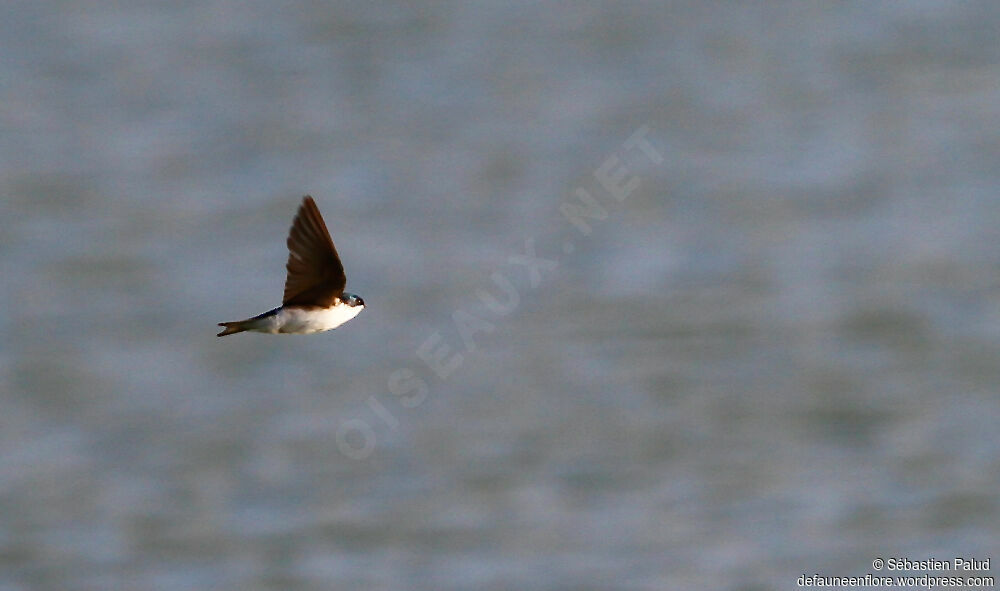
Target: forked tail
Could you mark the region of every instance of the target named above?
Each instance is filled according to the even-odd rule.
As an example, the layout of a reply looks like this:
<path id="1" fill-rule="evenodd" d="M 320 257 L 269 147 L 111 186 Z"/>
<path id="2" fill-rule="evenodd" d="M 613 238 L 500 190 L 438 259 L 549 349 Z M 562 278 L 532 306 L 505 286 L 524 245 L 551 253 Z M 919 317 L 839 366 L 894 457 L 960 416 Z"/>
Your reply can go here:
<path id="1" fill-rule="evenodd" d="M 242 332 L 248 330 L 245 326 L 245 321 L 237 321 L 233 322 L 225 322 L 217 324 L 225 329 L 216 335 L 219 337 Z"/>

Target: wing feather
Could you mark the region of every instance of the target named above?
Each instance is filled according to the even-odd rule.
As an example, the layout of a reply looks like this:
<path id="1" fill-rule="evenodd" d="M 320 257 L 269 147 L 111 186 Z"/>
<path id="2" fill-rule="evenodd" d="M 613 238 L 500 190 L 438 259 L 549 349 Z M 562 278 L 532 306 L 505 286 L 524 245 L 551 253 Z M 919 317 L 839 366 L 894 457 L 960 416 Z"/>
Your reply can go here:
<path id="1" fill-rule="evenodd" d="M 306 195 L 295 217 L 286 243 L 289 251 L 289 258 L 286 266 L 287 274 L 283 299 L 283 305 L 313 305 L 329 308 L 341 295 L 346 285 L 346 278 L 341 261 L 322 217 L 313 199 Z"/>

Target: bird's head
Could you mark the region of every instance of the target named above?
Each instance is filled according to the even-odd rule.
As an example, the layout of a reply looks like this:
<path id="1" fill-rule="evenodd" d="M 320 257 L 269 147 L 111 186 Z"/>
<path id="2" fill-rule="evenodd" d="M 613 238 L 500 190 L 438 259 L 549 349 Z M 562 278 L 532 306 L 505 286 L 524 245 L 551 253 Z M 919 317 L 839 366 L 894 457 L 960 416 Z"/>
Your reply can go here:
<path id="1" fill-rule="evenodd" d="M 364 299 L 357 295 L 344 292 L 341 299 L 344 303 L 350 307 L 354 307 L 359 306 L 363 308 L 365 307 Z"/>

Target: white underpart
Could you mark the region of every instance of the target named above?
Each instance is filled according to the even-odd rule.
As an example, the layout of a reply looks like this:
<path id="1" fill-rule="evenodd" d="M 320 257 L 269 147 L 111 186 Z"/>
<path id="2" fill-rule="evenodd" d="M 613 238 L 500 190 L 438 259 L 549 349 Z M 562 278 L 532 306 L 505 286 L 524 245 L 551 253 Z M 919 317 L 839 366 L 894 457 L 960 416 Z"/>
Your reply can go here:
<path id="1" fill-rule="evenodd" d="M 362 311 L 364 306 L 349 306 L 339 301 L 334 307 L 324 309 L 283 308 L 274 315 L 257 320 L 250 330 L 260 332 L 275 334 L 310 334 L 334 329 L 352 319 Z"/>

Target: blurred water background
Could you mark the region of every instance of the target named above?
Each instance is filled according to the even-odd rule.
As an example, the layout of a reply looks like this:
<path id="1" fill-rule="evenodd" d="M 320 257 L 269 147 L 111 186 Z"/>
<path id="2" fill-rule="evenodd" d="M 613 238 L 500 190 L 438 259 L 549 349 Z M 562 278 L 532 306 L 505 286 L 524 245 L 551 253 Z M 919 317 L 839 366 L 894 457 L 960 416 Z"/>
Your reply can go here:
<path id="1" fill-rule="evenodd" d="M 875 557 L 994 558 L 1000 536 L 1000 165 L 1000 5 L 988 2 L 549 3 L 59 2 L 10 3 L 0 21 L 0 328 L 0 591 L 28 590 L 765 589 L 792 588 L 800 574 L 864 575 Z M 314 194 L 347 267 L 348 290 L 364 296 L 368 310 L 335 332 L 309 337 L 215 336 L 217 322 L 255 315 L 280 303 L 286 234 L 299 199 Z M 595 172 L 613 157 L 640 186 L 619 204 L 595 181 Z M 559 206 L 579 202 L 583 187 L 608 214 L 581 234 Z M 520 298 L 506 316 L 483 307 L 478 291 L 502 295 L 491 274 L 508 279 Z M 419 357 L 421 345 L 462 359 L 444 379 Z M 664 159 L 657 164 L 623 143 L 639 129 Z M 509 261 L 530 247 L 553 263 L 537 270 Z M 470 352 L 456 326 L 476 328 Z"/>

